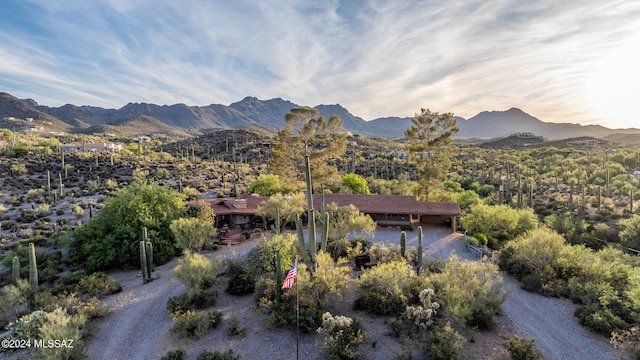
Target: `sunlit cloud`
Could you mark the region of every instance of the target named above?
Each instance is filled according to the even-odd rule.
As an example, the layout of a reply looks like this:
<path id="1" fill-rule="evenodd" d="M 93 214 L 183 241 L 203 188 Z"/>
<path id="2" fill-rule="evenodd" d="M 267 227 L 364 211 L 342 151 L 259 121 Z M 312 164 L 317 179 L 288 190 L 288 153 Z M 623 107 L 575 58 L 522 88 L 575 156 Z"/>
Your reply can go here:
<path id="1" fill-rule="evenodd" d="M 227 104 L 251 95 L 264 99 L 279 97 L 304 105 L 340 103 L 354 114 L 367 119 L 390 116 L 410 116 L 423 107 L 468 118 L 482 111 L 518 107 L 544 121 L 596 123 L 611 127 L 636 127 L 632 93 L 638 93 L 638 56 L 640 49 L 640 3 L 625 1 L 606 1 L 599 3 L 579 1 L 547 2 L 509 1 L 327 1 L 312 3 L 300 0 L 254 2 L 207 0 L 170 1 L 76 0 L 50 2 L 9 0 L 0 18 L 0 90 L 52 106 L 74 103 L 118 108 L 129 102 L 150 102 L 160 104 L 186 103 L 190 105 Z"/>

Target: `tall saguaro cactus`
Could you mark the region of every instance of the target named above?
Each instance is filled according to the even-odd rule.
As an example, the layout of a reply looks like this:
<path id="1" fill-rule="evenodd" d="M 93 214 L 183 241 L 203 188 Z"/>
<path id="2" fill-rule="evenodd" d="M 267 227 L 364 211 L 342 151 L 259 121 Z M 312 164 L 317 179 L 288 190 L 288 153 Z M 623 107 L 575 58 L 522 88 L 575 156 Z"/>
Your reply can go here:
<path id="1" fill-rule="evenodd" d="M 149 282 L 151 280 L 153 268 L 153 247 L 152 243 L 148 239 L 147 228 L 143 226 L 142 236 L 142 240 L 140 243 L 140 254 L 142 275 L 143 279 L 143 283 Z"/>
<path id="2" fill-rule="evenodd" d="M 298 214 L 296 214 L 295 222 L 298 240 L 298 246 L 302 256 L 303 260 L 304 261 L 308 263 L 311 262 L 310 254 L 309 253 L 306 247 L 303 230 L 302 227 L 302 222 Z"/>
<path id="3" fill-rule="evenodd" d="M 35 247 L 33 243 L 30 243 L 29 264 L 29 283 L 31 288 L 33 289 L 37 289 L 38 285 L 38 273 L 36 257 L 35 251 Z"/>
<path id="4" fill-rule="evenodd" d="M 322 223 L 321 238 L 322 238 L 321 245 L 321 249 L 323 252 L 327 252 L 328 234 L 330 217 L 329 213 L 323 211 L 322 216 L 322 220 L 321 225 Z"/>
<path id="5" fill-rule="evenodd" d="M 406 257 L 406 232 L 404 231 L 402 231 L 400 235 L 400 249 L 402 258 L 405 259 Z"/>
<path id="6" fill-rule="evenodd" d="M 144 241 L 140 241 L 140 251 L 141 271 L 143 283 L 143 284 L 148 282 L 149 281 L 149 277 L 147 263 L 146 251 L 145 247 L 145 243 Z"/>
<path id="7" fill-rule="evenodd" d="M 20 262 L 18 257 L 14 256 L 12 260 L 12 284 L 17 285 L 20 278 Z"/>

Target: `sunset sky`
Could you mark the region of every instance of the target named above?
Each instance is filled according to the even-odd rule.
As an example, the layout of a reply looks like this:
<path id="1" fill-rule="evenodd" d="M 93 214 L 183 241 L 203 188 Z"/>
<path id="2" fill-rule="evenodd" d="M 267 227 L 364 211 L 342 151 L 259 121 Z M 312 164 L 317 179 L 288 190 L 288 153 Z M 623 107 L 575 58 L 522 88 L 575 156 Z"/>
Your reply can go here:
<path id="1" fill-rule="evenodd" d="M 428 1 L 302 0 L 183 0 L 179 1 L 149 0 L 4 0 L 0 14 L 0 90 L 21 98 L 32 98 L 42 105 L 59 106 L 67 103 L 119 108 L 129 102 L 196 105 L 229 104 L 250 95 L 264 100 L 279 97 L 301 105 L 339 104 L 366 120 L 390 116 L 410 116 L 424 108 L 468 118 L 480 112 L 516 107 L 544 121 L 598 124 L 613 128 L 640 127 L 637 104 L 640 100 L 640 1 L 584 0 L 549 1 L 469 0 Z"/>

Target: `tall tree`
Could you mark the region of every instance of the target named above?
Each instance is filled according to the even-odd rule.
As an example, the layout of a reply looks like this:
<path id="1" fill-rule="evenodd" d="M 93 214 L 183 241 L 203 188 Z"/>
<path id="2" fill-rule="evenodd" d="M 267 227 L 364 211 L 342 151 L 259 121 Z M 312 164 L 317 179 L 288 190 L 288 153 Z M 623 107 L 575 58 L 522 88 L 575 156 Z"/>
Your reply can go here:
<path id="1" fill-rule="evenodd" d="M 405 131 L 405 135 L 409 141 L 408 151 L 409 161 L 416 165 L 421 184 L 419 197 L 428 201 L 430 190 L 445 178 L 451 166 L 450 154 L 453 141 L 453 137 L 459 130 L 452 113 L 447 113 L 441 114 L 422 108 L 420 114 L 416 113 L 411 120 L 414 125 Z"/>
<path id="2" fill-rule="evenodd" d="M 302 107 L 292 108 L 285 118 L 286 127 L 279 132 L 276 137 L 277 142 L 273 148 L 269 165 L 273 173 L 284 179 L 296 179 L 300 181 L 305 181 L 304 168 L 304 155 L 308 154 L 312 175 L 312 184 L 320 184 L 337 180 L 338 176 L 337 168 L 329 163 L 329 160 L 341 157 L 346 151 L 346 133 L 342 132 L 343 122 L 337 115 L 333 115 L 326 121 L 316 108 Z"/>
<path id="3" fill-rule="evenodd" d="M 159 264 L 167 263 L 175 253 L 175 239 L 170 229 L 170 225 L 173 220 L 184 215 L 186 211 L 186 205 L 184 201 L 184 195 L 170 189 L 158 186 L 153 186 L 140 181 L 136 181 L 128 187 L 121 190 L 114 196 L 107 200 L 103 209 L 85 225 L 79 226 L 73 231 L 70 255 L 72 262 L 84 263 L 86 270 L 93 271 L 118 266 L 139 266 L 139 243 L 141 239 L 141 227 L 147 227 L 154 249 L 154 260 Z"/>

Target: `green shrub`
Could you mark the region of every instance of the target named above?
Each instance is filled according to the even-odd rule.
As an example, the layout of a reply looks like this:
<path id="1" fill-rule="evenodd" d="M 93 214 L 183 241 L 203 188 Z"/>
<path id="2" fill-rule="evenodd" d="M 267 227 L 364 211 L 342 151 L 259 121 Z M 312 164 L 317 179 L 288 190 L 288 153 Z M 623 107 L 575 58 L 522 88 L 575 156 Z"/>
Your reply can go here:
<path id="1" fill-rule="evenodd" d="M 601 307 L 597 304 L 590 304 L 579 307 L 575 310 L 575 315 L 578 319 L 581 325 L 587 327 L 593 331 L 603 334 L 608 335 L 615 331 L 618 331 L 622 329 L 626 326 L 625 322 L 618 316 L 613 313 L 610 309 Z"/>
<path id="2" fill-rule="evenodd" d="M 304 333 L 308 333 L 316 330 L 321 323 L 322 317 L 322 310 L 314 303 L 310 303 L 306 301 L 300 304 L 299 309 L 299 317 L 296 316 L 295 301 L 286 301 L 286 300 L 281 303 L 273 303 L 272 306 L 271 321 L 274 326 L 279 327 L 285 327 L 294 328 L 299 327 L 299 330 Z"/>
<path id="3" fill-rule="evenodd" d="M 364 342 L 365 336 L 359 318 L 352 319 L 345 316 L 333 316 L 328 311 L 322 315 L 322 323 L 321 327 L 317 329 L 317 333 L 323 337 L 322 346 L 324 350 L 328 353 L 330 359 L 354 359 L 358 356 L 357 347 Z"/>
<path id="4" fill-rule="evenodd" d="M 121 284 L 116 280 L 108 276 L 102 272 L 95 272 L 88 276 L 81 278 L 77 285 L 76 289 L 79 293 L 91 296 L 101 297 L 110 294 L 121 292 L 122 288 Z"/>
<path id="5" fill-rule="evenodd" d="M 12 339 L 29 340 L 39 339 L 39 330 L 43 323 L 47 321 L 47 312 L 41 310 L 37 310 L 29 314 L 23 316 L 14 322 L 10 323 L 6 326 L 7 333 L 6 338 Z"/>
<path id="6" fill-rule="evenodd" d="M 400 228 L 401 231 L 414 231 L 414 230 L 413 226 L 405 224 L 403 225 L 401 225 Z"/>
<path id="7" fill-rule="evenodd" d="M 418 293 L 426 287 L 427 278 L 418 277 L 413 269 L 403 261 L 395 261 L 381 264 L 372 268 L 363 271 L 358 282 L 358 296 L 354 304 L 355 308 L 366 311 L 373 314 L 386 315 L 398 315 L 405 311 L 405 306 L 412 302 L 418 302 Z"/>
<path id="8" fill-rule="evenodd" d="M 212 352 L 204 350 L 198 355 L 197 360 L 239 360 L 241 356 L 234 354 L 233 349 L 229 349 L 225 352 L 221 352 L 220 350 L 216 350 Z"/>
<path id="9" fill-rule="evenodd" d="M 510 354 L 512 360 L 542 360 L 543 358 L 542 354 L 534 347 L 535 339 L 529 339 L 516 335 L 506 340 L 504 344 Z"/>
<path id="10" fill-rule="evenodd" d="M 463 354 L 462 354 L 466 341 L 451 325 L 448 321 L 443 328 L 437 327 L 432 332 L 427 346 L 427 350 L 430 355 L 430 359 L 435 360 L 455 360 L 463 358 Z"/>
<path id="11" fill-rule="evenodd" d="M 173 325 L 170 330 L 172 333 L 176 333 L 180 338 L 199 337 L 210 327 L 210 321 L 208 316 L 204 312 L 200 312 L 189 310 L 185 312 L 174 312 L 172 315 Z"/>
<path id="12" fill-rule="evenodd" d="M 162 358 L 161 356 L 161 360 L 185 360 L 187 355 L 186 349 L 182 348 L 176 348 L 178 349 L 171 350 L 166 353 Z"/>
<path id="13" fill-rule="evenodd" d="M 174 268 L 173 272 L 175 276 L 191 289 L 198 289 L 203 290 L 215 284 L 217 277 L 217 266 L 204 256 L 197 253 L 186 252 L 183 258 L 179 260 L 178 265 Z"/>
<path id="14" fill-rule="evenodd" d="M 73 339 L 72 347 L 63 347 L 45 348 L 38 354 L 41 359 L 81 359 L 86 357 L 85 350 L 87 345 L 84 339 L 87 327 L 87 320 L 85 316 L 78 314 L 74 315 L 67 313 L 66 309 L 57 308 L 54 311 L 47 313 L 45 322 L 40 326 L 38 338 L 46 342 L 50 340 L 66 340 Z"/>
<path id="15" fill-rule="evenodd" d="M 214 289 L 203 290 L 195 289 L 190 289 L 185 293 L 174 297 L 170 297 L 167 303 L 167 309 L 171 312 L 183 312 L 188 310 L 208 308 L 215 305 L 217 301 L 217 291 Z"/>
<path id="16" fill-rule="evenodd" d="M 243 266 L 237 262 L 231 262 L 227 270 L 227 273 L 231 274 L 226 290 L 226 293 L 234 295 L 244 295 L 253 293 L 255 287 L 256 279 L 255 274 L 251 268 Z"/>
<path id="17" fill-rule="evenodd" d="M 455 256 L 451 256 L 440 273 L 431 274 L 430 278 L 446 313 L 453 316 L 469 326 L 484 330 L 491 329 L 495 326 L 495 316 L 501 313 L 501 305 L 507 294 L 502 285 L 503 281 L 496 265 L 485 262 L 473 262 L 461 261 Z"/>
<path id="18" fill-rule="evenodd" d="M 621 354 L 623 359 L 640 359 L 640 328 L 636 327 L 629 328 L 631 329 L 612 333 L 611 340 L 611 344 L 613 344 L 616 349 L 620 349 Z"/>
<path id="19" fill-rule="evenodd" d="M 241 325 L 235 314 L 232 314 L 229 319 L 229 322 L 227 328 L 229 335 L 236 337 L 244 337 L 246 334 L 247 328 Z"/>

